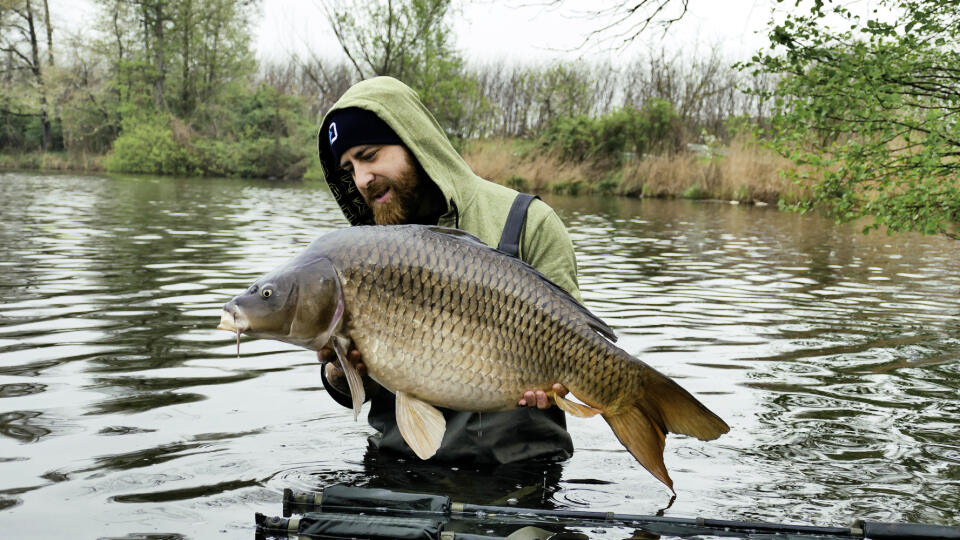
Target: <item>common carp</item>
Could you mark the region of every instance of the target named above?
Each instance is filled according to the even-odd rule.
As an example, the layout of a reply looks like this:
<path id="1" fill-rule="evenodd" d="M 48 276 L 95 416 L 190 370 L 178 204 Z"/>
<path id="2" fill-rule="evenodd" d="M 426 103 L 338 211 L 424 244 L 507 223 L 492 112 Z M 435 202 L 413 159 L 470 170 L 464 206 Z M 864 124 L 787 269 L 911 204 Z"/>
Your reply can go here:
<path id="1" fill-rule="evenodd" d="M 563 290 L 526 263 L 486 246 L 480 240 L 460 230 L 418 225 L 350 227 L 323 235 L 286 264 L 260 279 L 225 305 L 219 328 L 258 337 L 276 339 L 313 350 L 332 346 L 349 383 L 355 418 L 364 400 L 362 380 L 345 356 L 351 338 L 361 354 L 369 376 L 396 395 L 396 416 L 401 435 L 419 457 L 426 460 L 439 448 L 445 428 L 444 417 L 434 406 L 467 411 L 487 412 L 514 409 L 525 391 L 543 389 L 561 409 L 580 418 L 600 414 L 636 460 L 673 491 L 673 485 L 662 459 L 667 431 L 711 440 L 730 430 L 726 423 L 673 381 L 616 346 L 614 331 Z M 552 391 L 559 381 L 580 403 Z"/>

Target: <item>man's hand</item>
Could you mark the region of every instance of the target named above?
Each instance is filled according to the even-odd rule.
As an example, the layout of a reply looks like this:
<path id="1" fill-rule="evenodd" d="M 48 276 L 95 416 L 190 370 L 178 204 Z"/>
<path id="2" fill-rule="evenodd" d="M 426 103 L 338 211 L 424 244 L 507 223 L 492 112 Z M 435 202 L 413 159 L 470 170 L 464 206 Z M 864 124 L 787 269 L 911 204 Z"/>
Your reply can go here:
<path id="1" fill-rule="evenodd" d="M 344 374 L 339 364 L 335 351 L 329 347 L 324 347 L 317 351 L 318 360 L 324 365 L 325 373 L 328 382 L 338 389 L 343 389 L 344 393 L 349 394 Z M 362 377 L 366 376 L 366 368 L 362 361 L 362 356 L 352 341 L 347 353 L 347 361 L 351 363 L 357 370 L 359 375 Z"/>
<path id="2" fill-rule="evenodd" d="M 547 395 L 543 390 L 527 390 L 517 404 L 520 406 L 536 407 L 540 409 L 548 409 L 552 404 Z M 555 383 L 552 387 L 552 391 L 558 396 L 563 397 L 569 392 L 566 387 L 559 383 Z"/>

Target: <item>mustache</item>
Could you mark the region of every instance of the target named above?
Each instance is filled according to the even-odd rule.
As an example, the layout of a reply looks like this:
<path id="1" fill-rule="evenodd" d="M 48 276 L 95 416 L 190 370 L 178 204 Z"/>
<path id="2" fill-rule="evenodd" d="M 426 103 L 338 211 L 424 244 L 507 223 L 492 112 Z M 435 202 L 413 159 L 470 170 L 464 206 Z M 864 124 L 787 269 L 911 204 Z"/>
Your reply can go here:
<path id="1" fill-rule="evenodd" d="M 368 202 L 375 199 L 383 194 L 394 185 L 393 181 L 384 177 L 383 179 L 374 179 L 369 182 L 362 191 L 363 196 L 367 199 Z"/>

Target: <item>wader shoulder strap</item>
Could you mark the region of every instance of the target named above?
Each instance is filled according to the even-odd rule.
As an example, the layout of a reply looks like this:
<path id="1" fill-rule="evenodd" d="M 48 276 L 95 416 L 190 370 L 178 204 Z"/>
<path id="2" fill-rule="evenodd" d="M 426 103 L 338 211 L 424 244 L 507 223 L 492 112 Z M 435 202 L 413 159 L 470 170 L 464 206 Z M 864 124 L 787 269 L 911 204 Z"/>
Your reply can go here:
<path id="1" fill-rule="evenodd" d="M 539 197 L 534 195 L 523 193 L 519 193 L 516 197 L 509 212 L 497 249 L 502 252 L 513 257 L 518 257 L 521 235 L 525 221 L 528 208 L 534 199 L 539 199 Z"/>

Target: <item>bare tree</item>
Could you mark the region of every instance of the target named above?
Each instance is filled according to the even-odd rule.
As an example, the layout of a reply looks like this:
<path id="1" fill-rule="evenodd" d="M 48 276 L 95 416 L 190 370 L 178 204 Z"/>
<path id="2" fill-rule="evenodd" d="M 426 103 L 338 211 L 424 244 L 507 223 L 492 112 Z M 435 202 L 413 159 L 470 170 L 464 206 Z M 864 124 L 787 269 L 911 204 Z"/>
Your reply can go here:
<path id="1" fill-rule="evenodd" d="M 589 30 L 579 48 L 583 47 L 592 42 L 612 45 L 619 50 L 626 47 L 652 26 L 659 27 L 665 32 L 673 24 L 679 21 L 687 13 L 689 0 L 617 0 L 613 2 L 601 2 L 598 7 L 595 2 L 591 8 L 577 8 L 578 17 L 593 22 L 593 28 Z M 538 2 L 525 1 L 522 5 L 538 5 L 553 9 L 558 9 L 581 4 L 570 0 L 542 0 Z"/>
<path id="2" fill-rule="evenodd" d="M 42 127 L 42 148 L 45 152 L 50 149 L 52 139 L 51 134 L 51 124 L 48 111 L 47 85 L 44 76 L 45 69 L 40 58 L 40 24 L 46 24 L 46 30 L 50 67 L 53 63 L 52 42 L 52 31 L 49 20 L 49 10 L 46 0 L 43 0 L 43 6 L 46 16 L 43 22 L 38 20 L 32 0 L 7 1 L 0 9 L 4 25 L 0 47 L 7 54 L 8 72 L 12 73 L 22 69 L 29 71 L 32 76 L 39 102 L 38 116 Z M 12 76 L 9 80 L 14 81 Z"/>

